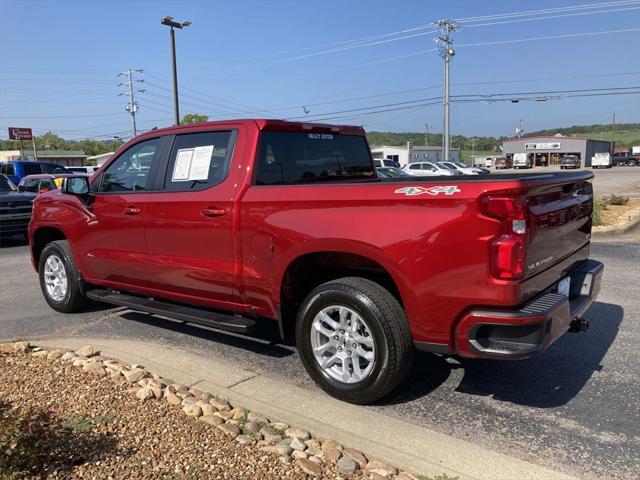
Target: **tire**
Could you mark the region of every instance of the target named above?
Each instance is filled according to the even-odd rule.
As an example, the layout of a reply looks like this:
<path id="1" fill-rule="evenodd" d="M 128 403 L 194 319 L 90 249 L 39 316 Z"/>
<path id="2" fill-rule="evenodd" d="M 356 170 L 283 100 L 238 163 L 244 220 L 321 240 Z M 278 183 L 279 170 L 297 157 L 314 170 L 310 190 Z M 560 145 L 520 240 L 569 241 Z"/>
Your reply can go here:
<path id="1" fill-rule="evenodd" d="M 635 161 L 632 160 L 628 162 L 627 165 L 630 166 L 636 166 L 636 165 Z"/>
<path id="2" fill-rule="evenodd" d="M 40 285 L 44 298 L 51 308 L 59 312 L 68 313 L 79 311 L 87 305 L 88 301 L 81 288 L 82 282 L 82 277 L 74 262 L 68 241 L 64 240 L 52 242 L 46 245 L 42 252 L 39 262 L 39 277 Z M 55 281 L 56 277 L 59 285 L 64 283 L 63 276 L 66 281 L 66 288 L 53 289 L 53 293 L 47 286 L 47 278 L 44 277 L 48 277 L 50 281 Z M 60 270 L 55 270 L 51 268 L 54 265 L 65 270 L 62 275 L 55 274 Z M 53 273 L 50 276 L 45 273 L 49 271 Z M 51 262 L 48 267 L 47 261 Z"/>
<path id="3" fill-rule="evenodd" d="M 299 311 L 296 324 L 296 342 L 304 367 L 315 382 L 328 394 L 343 401 L 356 404 L 367 404 L 380 399 L 397 387 L 406 377 L 411 366 L 414 351 L 410 328 L 403 308 L 390 292 L 375 282 L 358 277 L 346 277 L 320 285 L 307 296 Z M 347 359 L 347 369 L 344 360 L 340 360 L 342 373 L 336 373 L 339 366 L 335 364 L 322 368 L 313 349 L 314 338 L 327 337 L 327 343 L 334 343 L 329 352 L 322 352 L 326 356 L 353 355 Z M 335 336 L 325 336 L 316 329 L 316 317 L 323 311 L 333 316 L 332 309 L 338 309 L 333 321 L 346 329 L 334 330 Z M 350 379 L 343 381 L 334 377 L 344 374 L 345 370 L 350 370 Z M 352 332 L 354 321 L 365 329 Z M 370 354 L 371 360 L 358 355 L 357 351 Z M 347 310 L 343 324 L 339 324 L 343 310 Z M 358 375 L 355 369 L 356 361 L 362 374 Z M 358 342 L 365 338 L 372 346 Z M 326 331 L 329 324 L 323 323 L 323 327 Z M 357 345 L 351 352 L 347 349 Z M 341 343 L 344 349 L 339 353 Z M 371 348 L 370 353 L 364 348 Z"/>

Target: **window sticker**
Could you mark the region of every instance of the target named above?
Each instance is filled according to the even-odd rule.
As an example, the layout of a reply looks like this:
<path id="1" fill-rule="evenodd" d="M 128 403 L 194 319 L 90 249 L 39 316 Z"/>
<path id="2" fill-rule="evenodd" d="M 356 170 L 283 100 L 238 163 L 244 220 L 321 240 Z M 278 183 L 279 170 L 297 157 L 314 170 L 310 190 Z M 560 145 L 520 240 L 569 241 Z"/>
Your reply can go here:
<path id="1" fill-rule="evenodd" d="M 309 139 L 322 140 L 333 140 L 334 136 L 331 134 L 317 134 L 312 133 L 308 134 Z"/>
<path id="2" fill-rule="evenodd" d="M 180 149 L 177 153 L 172 176 L 172 181 L 175 182 L 188 181 L 189 179 L 192 162 L 192 158 L 194 153 L 194 149 Z"/>
<path id="3" fill-rule="evenodd" d="M 63 178 L 55 178 L 54 180 L 54 184 L 59 188 L 62 186 Z"/>
<path id="4" fill-rule="evenodd" d="M 189 173 L 188 180 L 192 181 L 197 180 L 208 180 L 209 172 L 212 156 L 214 149 L 214 145 L 204 146 L 196 147 L 193 151 L 193 158 L 191 162 L 191 167 Z"/>

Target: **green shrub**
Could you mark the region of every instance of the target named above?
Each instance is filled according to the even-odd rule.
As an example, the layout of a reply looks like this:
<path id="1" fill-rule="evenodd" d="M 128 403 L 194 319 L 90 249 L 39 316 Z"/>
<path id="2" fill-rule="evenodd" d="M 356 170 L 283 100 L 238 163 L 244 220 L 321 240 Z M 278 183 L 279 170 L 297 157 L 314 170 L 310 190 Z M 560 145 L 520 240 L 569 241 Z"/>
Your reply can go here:
<path id="1" fill-rule="evenodd" d="M 592 226 L 599 226 L 603 224 L 602 212 L 607 209 L 607 204 L 602 198 L 596 197 L 593 202 L 593 221 Z"/>
<path id="2" fill-rule="evenodd" d="M 613 194 L 612 194 L 608 197 L 604 197 L 603 199 L 607 204 L 612 205 L 625 205 L 628 203 L 629 199 L 628 197 L 620 196 Z"/>

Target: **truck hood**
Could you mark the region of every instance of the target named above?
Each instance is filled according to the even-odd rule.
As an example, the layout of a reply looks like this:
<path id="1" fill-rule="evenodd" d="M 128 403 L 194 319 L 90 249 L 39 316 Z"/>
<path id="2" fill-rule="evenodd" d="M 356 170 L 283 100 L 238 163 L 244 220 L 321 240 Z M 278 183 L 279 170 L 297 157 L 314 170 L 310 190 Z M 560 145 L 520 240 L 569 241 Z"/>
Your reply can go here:
<path id="1" fill-rule="evenodd" d="M 27 192 L 9 191 L 0 191 L 0 203 L 22 202 L 27 201 L 33 201 L 37 194 Z"/>

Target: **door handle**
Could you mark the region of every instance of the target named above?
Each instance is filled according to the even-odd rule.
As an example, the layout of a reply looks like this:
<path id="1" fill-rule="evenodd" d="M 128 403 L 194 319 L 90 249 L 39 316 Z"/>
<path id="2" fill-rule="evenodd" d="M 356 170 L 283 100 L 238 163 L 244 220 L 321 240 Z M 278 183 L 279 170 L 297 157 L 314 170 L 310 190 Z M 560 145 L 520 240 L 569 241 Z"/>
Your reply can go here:
<path id="1" fill-rule="evenodd" d="M 141 211 L 141 209 L 140 208 L 132 207 L 125 207 L 124 209 L 124 213 L 128 215 L 136 215 L 140 213 Z"/>
<path id="2" fill-rule="evenodd" d="M 204 216 L 209 217 L 213 217 L 222 216 L 226 214 L 226 210 L 225 209 L 213 208 L 205 208 L 201 210 L 201 214 Z"/>

